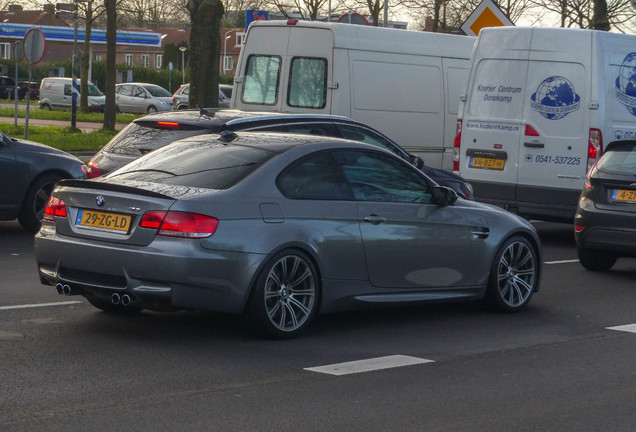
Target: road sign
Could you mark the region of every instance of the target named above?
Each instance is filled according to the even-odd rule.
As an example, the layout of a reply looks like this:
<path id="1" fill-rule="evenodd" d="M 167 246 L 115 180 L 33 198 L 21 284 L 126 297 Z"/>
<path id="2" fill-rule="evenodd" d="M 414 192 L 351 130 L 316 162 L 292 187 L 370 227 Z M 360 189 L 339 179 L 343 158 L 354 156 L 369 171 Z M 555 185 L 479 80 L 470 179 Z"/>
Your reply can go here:
<path id="1" fill-rule="evenodd" d="M 169 62 L 168 67 L 171 72 L 173 69 L 173 63 L 171 62 Z"/>
<path id="2" fill-rule="evenodd" d="M 56 10 L 69 11 L 76 11 L 77 9 L 77 5 L 74 3 L 56 3 Z"/>
<path id="3" fill-rule="evenodd" d="M 460 28 L 466 35 L 477 36 L 480 30 L 486 27 L 509 26 L 514 26 L 514 24 L 496 4 L 491 0 L 483 0 L 463 24 Z"/>
<path id="4" fill-rule="evenodd" d="M 38 28 L 31 28 L 26 32 L 24 39 L 24 55 L 28 61 L 32 64 L 37 63 L 41 61 L 44 55 L 46 44 L 44 35 L 42 31 Z"/>
<path id="5" fill-rule="evenodd" d="M 55 13 L 56 17 L 63 20 L 75 20 L 77 16 L 77 12 L 69 12 L 59 11 Z"/>

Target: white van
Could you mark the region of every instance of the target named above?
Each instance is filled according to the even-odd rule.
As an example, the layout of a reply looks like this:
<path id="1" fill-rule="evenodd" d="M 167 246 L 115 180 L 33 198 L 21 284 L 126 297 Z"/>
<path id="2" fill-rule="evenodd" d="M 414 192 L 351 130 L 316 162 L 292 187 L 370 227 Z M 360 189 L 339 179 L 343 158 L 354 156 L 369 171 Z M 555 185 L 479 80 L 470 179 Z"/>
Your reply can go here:
<path id="1" fill-rule="evenodd" d="M 454 169 L 473 185 L 476 199 L 498 205 L 530 218 L 572 222 L 587 171 L 602 153 L 604 143 L 636 136 L 636 36 L 596 31 L 558 28 L 538 28 L 500 27 L 483 29 L 479 34 L 472 60 L 466 92 L 461 99 Z"/>
<path id="2" fill-rule="evenodd" d="M 346 116 L 374 127 L 413 153 L 422 157 L 429 166 L 451 170 L 453 143 L 460 93 L 465 85 L 470 55 L 475 41 L 473 37 L 412 31 L 357 25 L 290 20 L 286 21 L 255 21 L 250 25 L 237 67 L 231 107 L 243 110 L 331 114 Z"/>
<path id="3" fill-rule="evenodd" d="M 42 109 L 55 109 L 62 110 L 66 109 L 70 110 L 72 106 L 72 78 L 54 77 L 43 78 L 40 87 L 40 96 L 39 107 Z M 98 87 L 89 81 L 88 84 L 88 102 L 89 110 L 103 112 L 105 104 L 105 97 Z M 81 81 L 78 78 L 77 83 L 78 92 L 77 95 L 77 105 L 79 108 L 80 97 L 79 90 Z"/>

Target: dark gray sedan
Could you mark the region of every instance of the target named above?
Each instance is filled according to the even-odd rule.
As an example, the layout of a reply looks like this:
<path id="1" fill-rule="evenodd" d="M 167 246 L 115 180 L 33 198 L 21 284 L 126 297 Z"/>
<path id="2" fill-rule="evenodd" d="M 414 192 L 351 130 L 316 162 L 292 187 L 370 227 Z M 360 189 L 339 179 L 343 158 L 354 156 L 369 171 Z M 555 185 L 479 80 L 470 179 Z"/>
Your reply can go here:
<path id="1" fill-rule="evenodd" d="M 63 178 L 75 178 L 84 179 L 86 174 L 85 165 L 77 158 L 67 153 L 35 142 L 10 138 L 0 132 L 0 220 L 7 220 L 18 219 L 20 223 L 26 230 L 34 233 L 40 228 L 41 220 L 48 198 L 56 182 Z"/>
<path id="2" fill-rule="evenodd" d="M 47 205 L 43 226 L 34 241 L 41 282 L 55 286 L 59 294 L 80 294 L 98 308 L 108 312 L 131 313 L 145 309 L 161 311 L 183 308 L 245 314 L 256 330 L 276 338 L 292 337 L 304 331 L 317 313 L 339 311 L 364 305 L 393 304 L 446 300 L 483 300 L 488 307 L 507 312 L 523 309 L 539 286 L 541 270 L 541 244 L 529 222 L 496 207 L 460 199 L 452 189 L 440 186 L 403 159 L 373 145 L 338 139 L 305 135 L 265 133 L 227 133 L 220 135 L 201 135 L 178 141 L 142 157 L 105 177 L 92 180 L 60 182 Z"/>

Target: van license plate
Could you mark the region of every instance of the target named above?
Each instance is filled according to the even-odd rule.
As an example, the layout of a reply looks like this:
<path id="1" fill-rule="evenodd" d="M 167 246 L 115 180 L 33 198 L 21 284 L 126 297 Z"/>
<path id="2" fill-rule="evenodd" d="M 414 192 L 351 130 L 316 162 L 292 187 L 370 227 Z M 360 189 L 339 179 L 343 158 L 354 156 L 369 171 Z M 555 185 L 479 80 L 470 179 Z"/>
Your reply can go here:
<path id="1" fill-rule="evenodd" d="M 613 190 L 612 197 L 613 200 L 617 201 L 630 202 L 635 202 L 636 204 L 636 190 L 626 190 L 616 189 L 618 190 Z"/>
<path id="2" fill-rule="evenodd" d="M 474 168 L 488 169 L 497 170 L 504 170 L 505 160 L 501 159 L 487 158 L 474 157 L 470 157 L 469 163 L 469 167 Z"/>
<path id="3" fill-rule="evenodd" d="M 128 215 L 113 213 L 80 209 L 77 214 L 76 223 L 79 227 L 96 228 L 126 233 L 128 233 L 132 217 Z"/>

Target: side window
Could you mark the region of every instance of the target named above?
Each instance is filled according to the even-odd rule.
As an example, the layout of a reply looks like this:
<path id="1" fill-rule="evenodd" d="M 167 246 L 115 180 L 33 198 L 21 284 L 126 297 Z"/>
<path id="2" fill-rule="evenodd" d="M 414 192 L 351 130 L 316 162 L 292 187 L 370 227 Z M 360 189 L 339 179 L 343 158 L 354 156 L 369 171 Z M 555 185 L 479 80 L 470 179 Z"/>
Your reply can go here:
<path id="1" fill-rule="evenodd" d="M 401 157 L 404 157 L 403 153 L 394 145 L 381 136 L 370 131 L 356 126 L 342 125 L 337 125 L 343 138 L 368 143 L 390 151 L 395 154 Z"/>
<path id="2" fill-rule="evenodd" d="M 327 77 L 327 60 L 323 58 L 296 57 L 292 59 L 291 65 L 287 99 L 287 105 L 295 107 L 321 109 L 325 107 L 326 103 Z"/>
<path id="3" fill-rule="evenodd" d="M 71 96 L 72 94 L 71 88 L 71 84 L 65 84 L 64 87 L 64 95 L 67 96 Z"/>
<path id="4" fill-rule="evenodd" d="M 143 88 L 139 87 L 134 87 L 132 93 L 133 97 L 137 97 L 142 98 L 146 97 L 146 94 Z"/>
<path id="5" fill-rule="evenodd" d="M 287 197 L 293 199 L 332 200 L 344 200 L 351 199 L 350 195 L 344 183 L 341 179 L 339 172 L 330 152 L 324 152 L 311 155 L 294 164 L 280 175 L 277 181 L 277 184 L 282 193 Z"/>
<path id="6" fill-rule="evenodd" d="M 251 55 L 248 59 L 245 74 L 242 101 L 248 103 L 266 105 L 272 105 L 276 104 L 280 77 L 281 58 L 278 56 L 269 56 Z"/>
<path id="7" fill-rule="evenodd" d="M 127 85 L 118 86 L 116 92 L 119 94 L 126 96 L 130 96 L 131 92 L 131 86 Z"/>
<path id="8" fill-rule="evenodd" d="M 429 186 L 425 179 L 415 170 L 388 155 L 371 152 L 349 150 L 336 152 L 335 156 L 344 173 L 353 193 L 355 199 L 359 201 L 371 201 L 394 202 L 431 203 L 432 199 Z"/>

